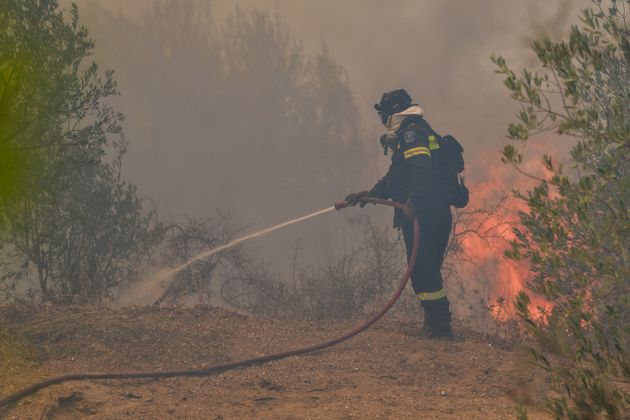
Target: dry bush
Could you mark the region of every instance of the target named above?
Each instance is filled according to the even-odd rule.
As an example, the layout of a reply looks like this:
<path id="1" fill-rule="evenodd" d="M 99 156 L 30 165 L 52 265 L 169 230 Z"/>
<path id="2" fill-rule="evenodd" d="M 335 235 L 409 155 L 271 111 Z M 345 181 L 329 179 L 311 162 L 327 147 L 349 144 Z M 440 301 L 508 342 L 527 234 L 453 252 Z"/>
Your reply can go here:
<path id="1" fill-rule="evenodd" d="M 202 220 L 198 219 L 185 217 L 180 221 L 173 221 L 167 230 L 161 249 L 161 259 L 171 266 L 176 266 L 187 263 L 203 253 L 226 243 L 233 239 L 240 230 L 232 223 L 229 215 L 218 212 L 216 216 Z M 190 299 L 195 299 L 200 303 L 210 303 L 218 286 L 214 280 L 221 277 L 220 273 L 225 270 L 230 270 L 234 261 L 240 265 L 242 249 L 232 248 L 206 258 L 196 260 L 177 273 L 170 280 L 154 303 L 155 305 L 166 304 L 172 304 Z"/>
<path id="2" fill-rule="evenodd" d="M 222 280 L 221 297 L 227 304 L 258 314 L 322 320 L 327 319 L 343 319 L 366 316 L 378 310 L 396 288 L 404 272 L 406 263 L 404 245 L 400 233 L 390 228 L 389 221 L 384 222 L 364 213 L 359 217 L 350 221 L 355 231 L 360 232 L 360 244 L 348 248 L 315 267 L 303 268 L 298 262 L 299 247 L 293 251 L 293 265 L 291 279 L 282 279 L 262 264 L 256 264 L 251 257 L 241 253 L 240 260 L 232 267 L 236 269 Z M 443 270 L 446 285 L 455 315 L 460 314 L 467 327 L 479 328 L 484 325 L 484 331 L 500 335 L 503 330 L 511 331 L 506 322 L 497 323 L 503 317 L 493 317 L 495 307 L 490 304 L 491 300 L 473 287 L 461 270 L 470 267 L 469 258 L 461 244 L 468 234 L 489 238 L 496 235 L 497 226 L 490 227 L 487 220 L 501 209 L 503 200 L 488 210 L 457 211 L 454 216 L 453 231 L 446 255 Z M 420 313 L 419 304 L 409 285 L 393 309 L 398 315 L 418 317 Z M 501 311 L 512 310 L 503 301 Z"/>

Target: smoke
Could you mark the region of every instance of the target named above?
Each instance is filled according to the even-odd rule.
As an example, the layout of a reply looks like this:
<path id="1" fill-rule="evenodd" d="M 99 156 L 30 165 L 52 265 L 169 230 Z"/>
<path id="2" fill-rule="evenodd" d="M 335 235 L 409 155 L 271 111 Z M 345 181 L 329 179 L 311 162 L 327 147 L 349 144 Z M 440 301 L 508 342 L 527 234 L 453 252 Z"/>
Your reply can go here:
<path id="1" fill-rule="evenodd" d="M 576 19 L 576 10 L 589 5 L 589 0 L 528 1 L 482 0 L 471 2 L 444 0 L 437 2 L 361 0 L 336 1 L 252 0 L 202 2 L 165 0 L 91 2 L 75 0 L 97 45 L 96 60 L 115 70 L 122 95 L 114 105 L 126 115 L 125 132 L 131 144 L 125 163 L 125 175 L 158 204 L 161 213 L 201 216 L 218 208 L 229 209 L 236 222 L 258 228 L 343 198 L 345 193 L 369 188 L 384 172 L 389 162 L 382 155 L 377 141 L 382 130 L 372 106 L 384 91 L 405 87 L 423 108 L 427 119 L 438 133 L 454 135 L 464 145 L 467 164 L 466 177 L 475 205 L 490 203 L 510 188 L 527 186 L 528 181 L 500 163 L 499 152 L 506 142 L 506 126 L 517 110 L 489 59 L 492 54 L 503 55 L 515 68 L 535 62 L 527 44 L 541 35 L 562 37 Z M 299 240 L 304 254 L 335 253 L 331 238 L 345 237 L 349 228 L 340 220 L 322 226 L 282 232 L 258 250 L 278 267 L 287 262 L 293 245 Z M 488 254 L 474 256 L 488 276 L 522 286 L 524 269 L 505 266 L 499 245 Z M 546 153 L 567 149 L 547 138 L 541 140 Z M 468 250 L 479 250 L 479 244 L 469 243 Z M 531 169 L 537 170 L 538 161 L 531 159 Z M 240 58 L 225 61 L 226 55 Z"/>
<path id="2" fill-rule="evenodd" d="M 240 0 L 236 2 L 223 0 L 211 2 L 216 25 L 224 22 L 237 8 L 246 14 L 257 8 L 279 14 L 286 22 L 289 32 L 307 51 L 317 52 L 323 42 L 332 58 L 345 68 L 362 121 L 365 146 L 378 158 L 377 140 L 382 129 L 371 107 L 384 91 L 404 86 L 425 110 L 427 118 L 438 132 L 454 134 L 465 145 L 467 159 L 476 160 L 500 149 L 504 141 L 505 128 L 516 110 L 488 58 L 493 54 L 503 55 L 517 67 L 532 60 L 533 54 L 527 47 L 532 40 L 544 35 L 560 38 L 577 19 L 575 11 L 590 4 L 589 0 L 537 0 L 525 2 L 500 0 L 420 2 L 409 0 L 386 3 L 377 0 L 321 1 Z M 165 159 L 152 153 L 145 135 L 132 123 L 152 109 L 142 103 L 124 108 L 130 122 L 127 132 L 132 144 L 127 166 L 142 169 L 129 169 L 129 175 L 152 197 L 160 199 L 165 193 L 163 184 L 153 185 L 151 181 L 164 166 L 153 158 Z M 110 12 L 132 19 L 144 20 L 152 1 L 125 2 L 115 0 L 101 4 Z M 124 95 L 147 69 L 127 68 L 124 63 L 116 63 L 115 70 L 129 82 L 120 85 Z M 89 25 L 100 49 L 112 49 L 112 28 Z M 173 206 L 175 199 L 170 195 L 164 203 L 177 211 L 198 211 L 205 204 L 187 205 L 187 199 Z M 364 178 L 367 185 L 377 179 L 387 164 L 387 159 L 379 159 Z M 470 167 L 469 180 L 474 181 L 487 177 L 485 169 Z M 189 108 L 190 104 L 170 103 L 171 98 L 163 98 L 172 113 Z M 100 7 L 89 1 L 83 0 L 77 2 L 85 14 Z M 120 34 L 123 42 L 138 34 Z M 171 37 L 178 36 L 173 26 Z M 106 10 L 98 10 L 101 19 Z M 191 56 L 202 52 L 191 51 Z M 182 67 L 194 63 L 181 63 Z M 109 50 L 106 55 L 116 54 Z"/>

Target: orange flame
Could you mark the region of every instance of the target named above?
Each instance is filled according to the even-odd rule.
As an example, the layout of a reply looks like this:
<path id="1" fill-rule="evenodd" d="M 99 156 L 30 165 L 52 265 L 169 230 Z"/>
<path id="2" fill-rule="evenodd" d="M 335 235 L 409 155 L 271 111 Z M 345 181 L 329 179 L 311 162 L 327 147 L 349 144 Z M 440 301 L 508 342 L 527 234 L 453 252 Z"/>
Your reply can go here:
<path id="1" fill-rule="evenodd" d="M 494 319 L 505 320 L 514 316 L 512 304 L 518 293 L 524 289 L 533 276 L 530 265 L 526 259 L 517 261 L 503 257 L 504 253 L 511 248 L 511 242 L 517 238 L 512 229 L 520 225 L 519 212 L 527 212 L 528 208 L 526 203 L 514 197 L 509 191 L 515 189 L 522 191 L 528 190 L 538 183 L 535 179 L 524 176 L 509 165 L 498 163 L 499 159 L 494 160 L 497 164 L 487 166 L 487 155 L 484 160 L 470 163 L 471 168 L 481 168 L 486 171 L 479 177 L 483 180 L 469 183 L 471 198 L 468 209 L 479 209 L 463 212 L 461 223 L 457 227 L 455 234 L 461 234 L 461 247 L 466 259 L 463 270 L 471 281 L 483 286 L 490 302 L 503 302 L 503 305 L 490 305 Z M 525 172 L 538 177 L 545 177 L 549 175 L 539 159 L 528 159 L 521 164 L 520 168 Z M 538 308 L 551 309 L 551 303 L 533 298 L 532 313 L 539 313 Z M 538 156 L 542 155 L 543 143 L 532 145 Z"/>

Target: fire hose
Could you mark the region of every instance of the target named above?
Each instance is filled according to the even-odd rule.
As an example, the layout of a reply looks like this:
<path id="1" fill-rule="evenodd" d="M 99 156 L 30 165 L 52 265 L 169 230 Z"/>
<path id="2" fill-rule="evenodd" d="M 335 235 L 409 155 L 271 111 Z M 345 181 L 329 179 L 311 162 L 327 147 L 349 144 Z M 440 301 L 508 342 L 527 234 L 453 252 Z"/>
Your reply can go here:
<path id="1" fill-rule="evenodd" d="M 400 296 L 409 279 L 415 263 L 418 250 L 419 238 L 419 222 L 416 216 L 413 221 L 414 237 L 412 253 L 408 261 L 407 269 L 397 289 L 380 311 L 353 329 L 338 337 L 303 348 L 247 359 L 214 366 L 209 366 L 195 369 L 143 372 L 118 372 L 84 373 L 71 374 L 53 377 L 22 389 L 0 400 L 0 409 L 40 390 L 53 385 L 71 381 L 113 379 L 148 379 L 178 377 L 190 376 L 197 377 L 218 373 L 238 368 L 246 367 L 322 350 L 347 340 L 367 329 L 376 322 L 390 309 Z M 385 205 L 401 209 L 405 207 L 402 203 L 368 197 L 358 199 L 363 203 L 371 203 Z M 350 205 L 346 202 L 339 202 L 335 204 L 335 210 L 340 210 Z"/>

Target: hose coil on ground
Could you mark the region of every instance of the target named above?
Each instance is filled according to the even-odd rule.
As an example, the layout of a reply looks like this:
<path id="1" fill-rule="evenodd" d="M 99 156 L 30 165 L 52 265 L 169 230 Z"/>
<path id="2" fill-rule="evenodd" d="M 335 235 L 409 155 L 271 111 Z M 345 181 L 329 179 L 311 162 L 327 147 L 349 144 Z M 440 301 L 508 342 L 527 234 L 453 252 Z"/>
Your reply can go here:
<path id="1" fill-rule="evenodd" d="M 225 364 L 192 369 L 145 372 L 118 372 L 84 373 L 71 374 L 53 377 L 22 389 L 0 400 L 0 409 L 42 389 L 53 385 L 71 381 L 111 379 L 139 379 L 181 377 L 188 376 L 204 376 L 233 369 L 247 367 L 285 358 L 304 354 L 324 349 L 345 341 L 364 331 L 380 319 L 393 305 L 401 295 L 409 279 L 414 267 L 418 250 L 420 229 L 418 219 L 416 216 L 413 221 L 414 237 L 412 254 L 409 259 L 407 269 L 397 289 L 380 311 L 355 328 L 338 337 L 303 348 L 232 362 Z M 401 209 L 405 207 L 402 203 L 368 197 L 362 197 L 361 202 L 385 205 Z M 346 202 L 335 203 L 335 208 L 339 210 L 349 206 Z"/>

